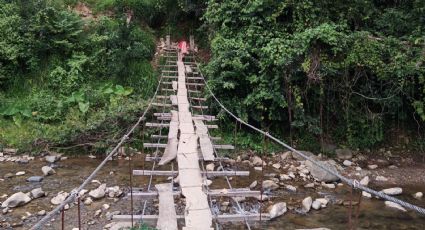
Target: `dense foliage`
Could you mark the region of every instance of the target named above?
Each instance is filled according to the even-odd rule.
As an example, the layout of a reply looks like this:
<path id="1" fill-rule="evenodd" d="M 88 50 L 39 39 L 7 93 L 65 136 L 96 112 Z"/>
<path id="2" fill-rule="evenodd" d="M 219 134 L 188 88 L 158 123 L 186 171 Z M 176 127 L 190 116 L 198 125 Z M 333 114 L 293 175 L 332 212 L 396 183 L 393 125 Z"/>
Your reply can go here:
<path id="1" fill-rule="evenodd" d="M 109 141 L 108 135 L 114 135 L 114 131 L 122 132 L 122 123 L 128 120 L 133 120 L 136 112 L 140 112 L 144 105 L 143 100 L 149 97 L 156 84 L 156 77 L 150 64 L 155 48 L 154 37 L 148 29 L 143 29 L 135 22 L 127 23 L 125 14 L 117 14 L 113 17 L 101 16 L 94 20 L 82 19 L 73 10 L 56 1 L 22 1 L 12 1 L 0 0 L 0 63 L 0 143 L 20 147 L 42 142 L 59 143 L 78 141 L 90 145 L 97 144 L 98 140 Z"/>
<path id="2" fill-rule="evenodd" d="M 393 131 L 416 130 L 416 125 L 422 126 L 425 119 L 425 82 L 424 78 L 425 44 L 425 1 L 417 0 L 398 1 L 362 0 L 336 2 L 327 0 L 274 1 L 264 0 L 209 0 L 204 19 L 211 38 L 212 59 L 206 68 L 213 89 L 221 99 L 225 100 L 225 104 L 244 118 L 281 134 L 289 133 L 288 137 L 298 145 L 309 145 L 322 142 L 345 142 L 350 146 L 363 148 L 375 146 L 394 134 Z"/>

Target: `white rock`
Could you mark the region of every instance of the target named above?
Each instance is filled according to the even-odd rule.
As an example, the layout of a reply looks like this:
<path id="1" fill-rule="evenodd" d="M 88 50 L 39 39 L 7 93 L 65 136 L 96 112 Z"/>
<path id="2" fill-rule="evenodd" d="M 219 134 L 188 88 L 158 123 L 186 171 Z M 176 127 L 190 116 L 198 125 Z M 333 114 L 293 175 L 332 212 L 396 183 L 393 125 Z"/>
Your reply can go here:
<path id="1" fill-rule="evenodd" d="M 96 189 L 92 190 L 89 192 L 89 196 L 95 199 L 99 199 L 104 197 L 106 192 L 106 184 L 102 184 Z"/>
<path id="2" fill-rule="evenodd" d="M 250 189 L 254 189 L 257 185 L 258 184 L 257 180 L 256 180 L 252 182 L 249 187 Z"/>
<path id="3" fill-rule="evenodd" d="M 212 180 L 206 179 L 207 180 L 203 180 L 203 184 L 206 186 L 210 186 L 212 184 Z"/>
<path id="4" fill-rule="evenodd" d="M 369 177 L 370 176 L 365 176 L 364 178 L 360 180 L 360 184 L 364 186 L 367 186 L 368 185 L 370 180 Z"/>
<path id="5" fill-rule="evenodd" d="M 112 186 L 114 187 L 110 187 L 106 188 L 106 192 L 108 195 L 108 197 L 112 198 L 121 196 L 123 193 L 123 192 L 120 188 L 119 186 Z"/>
<path id="6" fill-rule="evenodd" d="M 101 182 L 98 180 L 92 180 L 91 183 L 95 183 L 101 185 Z"/>
<path id="7" fill-rule="evenodd" d="M 84 204 L 88 206 L 92 204 L 93 202 L 93 200 L 89 197 L 88 197 L 84 200 Z"/>
<path id="8" fill-rule="evenodd" d="M 52 163 L 53 163 L 59 160 L 59 157 L 54 155 L 50 156 L 46 156 L 45 159 L 47 162 Z"/>
<path id="9" fill-rule="evenodd" d="M 31 198 L 26 194 L 22 192 L 19 192 L 12 195 L 2 203 L 1 207 L 4 208 L 9 207 L 7 208 L 12 208 L 24 205 L 30 202 L 31 200 Z"/>
<path id="10" fill-rule="evenodd" d="M 69 194 L 66 192 L 62 191 L 60 192 L 59 192 L 57 196 L 51 199 L 51 203 L 54 205 L 58 205 L 62 203 L 67 197 Z"/>
<path id="11" fill-rule="evenodd" d="M 329 201 L 328 199 L 324 198 L 317 198 L 316 201 L 320 202 L 321 206 L 321 208 L 325 208 L 327 205 Z"/>
<path id="12" fill-rule="evenodd" d="M 43 188 L 36 188 L 31 191 L 31 195 L 34 199 L 39 198 L 45 196 L 45 192 L 41 189 Z"/>
<path id="13" fill-rule="evenodd" d="M 108 210 L 110 207 L 110 205 L 108 204 L 103 204 L 102 207 L 103 210 Z"/>
<path id="14" fill-rule="evenodd" d="M 395 203 L 390 201 L 385 201 L 385 205 L 392 208 L 400 210 L 404 212 L 408 211 L 407 210 L 398 204 Z"/>
<path id="15" fill-rule="evenodd" d="M 306 188 L 314 188 L 315 186 L 315 184 L 313 183 L 309 183 L 303 186 Z"/>
<path id="16" fill-rule="evenodd" d="M 356 171 L 361 171 L 362 169 L 362 168 L 358 166 L 354 169 L 356 169 Z"/>
<path id="17" fill-rule="evenodd" d="M 295 178 L 295 174 L 293 172 L 289 172 L 288 175 L 289 177 L 294 179 Z"/>
<path id="18" fill-rule="evenodd" d="M 312 207 L 313 209 L 318 210 L 321 208 L 321 202 L 317 201 L 316 199 L 314 202 L 313 200 Z"/>
<path id="19" fill-rule="evenodd" d="M 279 179 L 284 181 L 285 180 L 290 180 L 293 179 L 289 176 L 285 174 L 280 174 Z"/>
<path id="20" fill-rule="evenodd" d="M 25 172 L 24 171 L 20 171 L 16 173 L 16 177 L 17 176 L 25 175 Z"/>
<path id="21" fill-rule="evenodd" d="M 268 210 L 270 217 L 270 219 L 272 219 L 282 215 L 287 212 L 286 202 L 279 202 L 269 207 Z"/>
<path id="22" fill-rule="evenodd" d="M 334 189 L 336 187 L 335 184 L 330 184 L 322 183 L 322 187 L 323 186 L 330 189 Z"/>
<path id="23" fill-rule="evenodd" d="M 281 168 L 281 164 L 280 163 L 276 163 L 271 166 L 274 167 L 276 169 L 280 169 Z"/>
<path id="24" fill-rule="evenodd" d="M 269 180 L 264 180 L 262 183 L 263 190 L 264 189 L 268 190 L 266 189 L 274 190 L 280 187 L 279 186 L 279 185 L 274 182 L 275 181 Z"/>
<path id="25" fill-rule="evenodd" d="M 88 191 L 89 190 L 83 189 L 79 192 L 79 196 L 81 197 L 85 195 Z"/>
<path id="26" fill-rule="evenodd" d="M 38 212 L 37 213 L 38 216 L 42 216 L 46 215 L 46 211 L 44 210 L 42 210 Z"/>
<path id="27" fill-rule="evenodd" d="M 348 167 L 351 166 L 352 166 L 353 162 L 352 162 L 348 160 L 344 160 L 343 165 Z"/>
<path id="28" fill-rule="evenodd" d="M 398 195 L 402 194 L 402 188 L 398 187 L 393 188 L 383 189 L 382 192 L 388 195 Z"/>
<path id="29" fill-rule="evenodd" d="M 388 181 L 388 179 L 386 177 L 382 176 L 377 176 L 376 179 L 376 181 Z"/>
<path id="30" fill-rule="evenodd" d="M 421 199 L 423 197 L 423 193 L 422 192 L 418 192 L 414 194 L 414 198 L 419 199 Z"/>
<path id="31" fill-rule="evenodd" d="M 373 196 L 371 194 L 364 191 L 362 191 L 362 196 L 367 197 L 365 198 L 370 198 Z"/>
<path id="32" fill-rule="evenodd" d="M 258 171 L 262 171 L 262 167 L 254 167 L 254 170 Z"/>
<path id="33" fill-rule="evenodd" d="M 48 166 L 43 166 L 41 170 L 42 170 L 43 174 L 46 176 L 51 175 L 56 173 L 55 170 Z"/>
<path id="34" fill-rule="evenodd" d="M 379 167 L 377 166 L 379 165 L 374 164 L 372 165 L 368 165 L 368 168 L 372 170 L 373 170 Z"/>
<path id="35" fill-rule="evenodd" d="M 95 217 L 99 217 L 101 215 L 102 211 L 101 209 L 97 210 L 96 210 L 94 214 Z"/>
<path id="36" fill-rule="evenodd" d="M 206 171 L 214 171 L 215 166 L 214 163 L 209 163 L 211 164 L 206 165 Z"/>
<path id="37" fill-rule="evenodd" d="M 263 161 L 260 157 L 256 156 L 255 155 L 252 159 L 252 164 L 255 166 L 261 166 L 263 165 Z"/>
<path id="38" fill-rule="evenodd" d="M 295 187 L 291 185 L 287 185 L 284 187 L 290 191 L 295 192 L 297 191 L 296 187 Z"/>
<path id="39" fill-rule="evenodd" d="M 305 212 L 309 212 L 311 208 L 312 202 L 313 202 L 311 197 L 307 197 L 303 199 L 302 204 L 303 209 Z"/>

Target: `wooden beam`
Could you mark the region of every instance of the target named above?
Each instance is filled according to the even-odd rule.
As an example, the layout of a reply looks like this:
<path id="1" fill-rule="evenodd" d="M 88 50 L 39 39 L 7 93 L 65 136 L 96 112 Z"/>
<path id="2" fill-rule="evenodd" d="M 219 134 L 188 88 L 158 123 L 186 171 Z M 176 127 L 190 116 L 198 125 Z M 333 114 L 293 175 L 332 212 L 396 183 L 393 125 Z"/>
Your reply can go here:
<path id="1" fill-rule="evenodd" d="M 259 213 L 246 213 L 244 214 L 234 214 L 216 215 L 218 216 L 213 215 L 212 218 L 216 220 L 217 222 L 221 223 L 238 222 L 242 222 L 246 221 L 251 222 L 260 220 L 260 214 L 261 216 L 261 220 L 265 221 L 269 221 L 271 216 L 267 213 L 257 214 Z M 158 219 L 158 215 L 133 215 L 134 220 L 138 221 L 143 220 L 143 222 L 155 223 Z M 112 220 L 119 221 L 131 221 L 132 216 L 130 215 L 114 215 Z M 184 219 L 184 215 L 177 215 L 177 219 Z"/>
<path id="2" fill-rule="evenodd" d="M 145 161 L 149 162 L 153 162 L 154 161 L 158 162 L 163 158 L 159 157 L 147 157 L 146 156 Z M 230 159 L 231 158 L 223 157 L 216 157 L 214 161 L 218 162 L 219 161 L 226 161 Z M 205 160 L 202 157 L 202 156 L 203 155 L 199 156 L 199 160 L 201 161 Z"/>
<path id="3" fill-rule="evenodd" d="M 172 105 L 171 104 L 157 103 L 152 103 L 153 106 L 160 107 L 172 107 Z"/>
<path id="4" fill-rule="evenodd" d="M 245 188 L 241 188 L 243 189 L 212 189 L 208 191 L 206 191 L 206 194 L 213 197 L 257 197 L 261 195 L 261 191 L 256 190 L 252 190 Z M 146 200 L 151 199 L 155 199 L 158 197 L 158 193 L 159 192 L 155 191 L 146 192 L 142 190 L 137 191 L 137 189 L 133 188 L 133 196 L 139 198 Z M 175 196 L 179 196 L 181 195 L 181 191 L 173 191 L 172 195 Z M 128 193 L 127 195 L 129 196 L 132 194 Z"/>
<path id="5" fill-rule="evenodd" d="M 209 107 L 208 106 L 204 106 L 192 105 L 191 107 L 195 109 L 208 109 Z"/>
<path id="6" fill-rule="evenodd" d="M 206 172 L 202 171 L 201 174 L 204 176 L 210 177 L 227 176 L 249 176 L 250 171 L 212 171 Z M 138 176 L 148 176 L 152 175 L 159 176 L 174 176 L 178 175 L 178 171 L 161 171 L 157 170 L 153 171 L 149 170 L 133 170 L 133 175 Z"/>
<path id="7" fill-rule="evenodd" d="M 159 212 L 158 219 L 156 227 L 158 229 L 177 230 L 178 229 L 177 224 L 177 217 L 174 202 L 174 200 L 172 188 L 173 185 L 170 183 L 166 183 L 164 184 L 159 184 L 155 185 L 156 188 L 158 192 L 159 202 L 159 206 L 158 208 Z"/>
<path id="8" fill-rule="evenodd" d="M 165 135 L 151 135 L 151 138 L 154 139 L 166 139 L 169 137 Z M 221 137 L 210 137 L 211 140 L 215 140 L 216 141 L 221 140 Z M 162 117 L 157 117 L 160 118 Z M 165 118 L 164 116 L 163 118 Z"/>
<path id="9" fill-rule="evenodd" d="M 148 127 L 169 127 L 169 124 L 167 123 L 146 123 L 145 126 Z M 204 125 L 208 128 L 211 129 L 217 129 L 218 127 L 218 125 Z"/>
<path id="10" fill-rule="evenodd" d="M 165 148 L 167 145 L 168 144 L 158 143 L 145 143 L 142 145 L 146 148 Z M 213 145 L 213 148 L 218 149 L 233 150 L 234 148 L 234 146 L 232 145 Z M 199 145 L 198 146 L 199 148 Z"/>
<path id="11" fill-rule="evenodd" d="M 190 97 L 188 98 L 192 100 L 203 101 L 207 101 L 207 99 L 205 98 L 194 97 Z"/>

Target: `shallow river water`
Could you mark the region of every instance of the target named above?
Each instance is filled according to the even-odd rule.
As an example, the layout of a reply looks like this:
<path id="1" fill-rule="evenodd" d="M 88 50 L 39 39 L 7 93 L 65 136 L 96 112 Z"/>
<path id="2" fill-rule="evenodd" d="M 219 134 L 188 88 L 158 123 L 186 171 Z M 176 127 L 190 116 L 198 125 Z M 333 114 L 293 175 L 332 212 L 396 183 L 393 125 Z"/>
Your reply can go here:
<path id="1" fill-rule="evenodd" d="M 28 177 L 42 175 L 41 167 L 48 164 L 42 159 L 37 158 L 26 164 L 20 164 L 12 162 L 0 162 L 0 179 L 7 173 L 15 173 L 19 171 L 26 171 L 25 175 L 5 179 L 0 182 L 0 196 L 4 194 L 11 195 L 19 191 L 28 192 L 35 188 L 42 187 L 48 196 L 34 200 L 22 207 L 14 208 L 12 212 L 5 214 L 0 214 L 0 229 L 27 229 L 35 223 L 40 217 L 35 214 L 41 210 L 49 211 L 54 207 L 49 201 L 60 191 L 70 191 L 81 183 L 93 170 L 99 163 L 101 159 L 92 159 L 85 157 L 71 157 L 67 160 L 56 162 L 56 174 L 45 177 L 43 181 L 39 183 L 25 182 Z M 325 189 L 317 190 L 304 188 L 300 181 L 291 183 L 298 188 L 296 193 L 292 193 L 285 190 L 280 190 L 274 193 L 275 198 L 263 203 L 263 212 L 272 204 L 278 201 L 285 201 L 289 209 L 286 214 L 272 221 L 251 224 L 252 229 L 299 229 L 325 227 L 331 229 L 349 229 L 348 220 L 349 207 L 337 204 L 338 201 L 348 201 L 350 196 L 348 186 L 339 186 L 335 189 Z M 358 220 L 355 219 L 357 206 L 353 206 L 352 222 L 357 222 L 357 229 L 419 229 L 425 229 L 425 217 L 417 214 L 412 211 L 403 212 L 385 207 L 383 200 L 362 198 Z M 130 202 L 128 197 L 118 199 L 106 198 L 95 202 L 89 206 L 82 205 L 81 209 L 83 229 L 101 229 L 106 224 L 111 223 L 104 217 L 107 212 L 119 211 L 123 214 L 128 214 L 130 210 Z M 108 162 L 96 177 L 101 183 L 106 183 L 108 187 L 117 185 L 127 192 L 129 184 L 129 168 L 128 161 L 120 159 Z M 307 214 L 300 214 L 296 211 L 300 206 L 300 201 L 307 196 L 315 198 L 328 197 L 331 201 L 326 208 L 311 211 Z M 398 197 L 425 208 L 425 199 L 419 200 L 414 199 L 411 194 L 418 191 L 425 192 L 425 184 L 403 186 L 403 195 Z M 259 172 L 239 165 L 237 170 L 251 170 L 251 177 L 239 178 L 231 180 L 233 187 L 248 187 L 255 180 L 262 176 Z M 77 227 L 77 208 L 73 204 L 70 209 L 65 211 L 64 220 L 65 229 L 71 229 Z M 42 229 L 61 229 L 61 217 L 58 215 Z M 149 177 L 140 177 L 134 177 L 134 186 L 146 188 Z M 226 188 L 225 179 L 214 179 L 211 188 Z M 246 229 L 243 224 L 223 224 L 221 229 Z M 106 203 L 112 208 L 102 212 L 101 217 L 94 217 L 94 212 Z M 133 161 L 134 169 L 141 169 L 143 164 L 140 158 Z M 142 208 L 142 202 L 139 200 L 134 203 L 136 213 L 140 213 Z M 155 208 L 149 203 L 146 213 L 151 214 L 155 213 Z M 153 184 L 167 181 L 166 177 L 153 179 Z M 1 227 L 4 222 L 17 225 L 13 228 Z M 87 189 L 94 189 L 99 185 L 93 182 Z M 274 169 L 268 169 L 265 174 L 272 172 L 277 173 Z M 358 200 L 359 196 L 355 193 L 353 200 Z M 145 169 L 151 166 L 146 163 Z M 6 199 L 0 199 L 1 203 Z M 27 217 L 22 220 L 23 215 Z"/>

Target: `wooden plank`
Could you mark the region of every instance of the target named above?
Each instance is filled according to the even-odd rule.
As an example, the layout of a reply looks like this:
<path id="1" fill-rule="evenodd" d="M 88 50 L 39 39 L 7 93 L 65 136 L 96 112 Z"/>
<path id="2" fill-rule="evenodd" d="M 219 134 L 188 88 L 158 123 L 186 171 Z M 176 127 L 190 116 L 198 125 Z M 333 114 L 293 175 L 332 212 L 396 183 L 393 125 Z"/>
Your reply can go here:
<path id="1" fill-rule="evenodd" d="M 147 157 L 143 159 L 148 162 L 152 162 L 154 161 L 159 162 L 161 159 L 161 157 Z M 230 159 L 231 158 L 223 157 L 216 157 L 214 161 L 218 162 L 221 161 L 226 161 Z M 202 156 L 203 155 L 198 155 L 199 161 L 203 161 L 204 160 Z"/>
<path id="2" fill-rule="evenodd" d="M 205 98 L 193 97 L 189 97 L 189 99 L 199 101 L 207 101 L 207 99 Z"/>
<path id="3" fill-rule="evenodd" d="M 181 170 L 186 171 L 195 171 L 196 168 L 180 168 L 179 166 L 179 171 L 163 171 L 157 170 L 153 171 L 149 170 L 133 170 L 133 175 L 138 176 L 148 176 L 152 175 L 159 176 L 174 176 L 178 175 L 182 173 Z M 249 176 L 250 172 L 248 171 L 235 171 L 231 170 L 233 171 L 210 171 L 206 172 L 200 171 L 200 175 L 210 177 L 233 176 Z M 198 161 L 199 161 L 199 157 L 196 157 Z M 195 154 L 187 154 L 190 155 L 197 155 Z M 181 180 L 180 176 L 178 180 Z M 187 172 L 190 173 L 194 173 L 192 172 Z M 191 175 L 190 178 L 192 178 Z"/>
<path id="4" fill-rule="evenodd" d="M 147 123 L 149 122 L 145 123 L 145 126 L 148 127 L 159 127 L 157 128 L 169 127 L 170 124 L 168 123 Z"/>
<path id="5" fill-rule="evenodd" d="M 177 90 L 178 87 L 177 82 L 178 81 L 172 81 L 172 86 L 173 90 Z"/>
<path id="6" fill-rule="evenodd" d="M 214 155 L 214 151 L 212 143 L 208 135 L 201 135 L 199 139 L 199 143 L 200 147 L 204 160 L 209 161 L 213 161 L 215 157 Z"/>
<path id="7" fill-rule="evenodd" d="M 190 65 L 185 65 L 185 69 L 186 73 L 192 73 L 192 69 Z"/>
<path id="8" fill-rule="evenodd" d="M 207 195 L 213 197 L 257 197 L 261 195 L 261 191 L 257 190 L 252 190 L 245 188 L 241 188 L 243 189 L 212 189 L 206 192 Z M 138 191 L 137 188 L 133 188 L 133 197 L 140 198 L 145 200 L 150 199 L 155 199 L 159 196 L 157 191 L 151 191 L 147 192 L 142 190 Z M 174 196 L 181 196 L 181 191 L 173 191 L 172 194 Z M 130 195 L 130 193 L 127 194 Z"/>
<path id="9" fill-rule="evenodd" d="M 160 230 L 176 230 L 178 229 L 177 224 L 177 217 L 174 202 L 174 198 L 172 192 L 172 185 L 171 183 L 168 183 L 164 184 L 159 184 L 155 185 L 156 188 L 158 192 L 159 202 L 159 213 L 156 228 Z"/>
<path id="10" fill-rule="evenodd" d="M 213 216 L 211 217 L 220 223 L 239 222 L 244 222 L 245 220 L 249 222 L 258 221 L 260 220 L 260 214 L 261 216 L 261 220 L 267 221 L 270 220 L 270 215 L 267 213 L 257 214 L 259 213 L 247 213 L 243 214 L 229 214 Z M 133 215 L 134 220 L 140 221 L 141 220 L 152 223 L 156 221 L 157 221 L 158 217 L 157 215 Z M 114 215 L 112 220 L 119 221 L 131 221 L 131 215 Z M 182 219 L 186 217 L 183 215 L 177 215 L 177 219 Z"/>
<path id="11" fill-rule="evenodd" d="M 152 103 L 153 106 L 160 107 L 172 107 L 172 105 L 171 104 L 157 103 Z"/>
<path id="12" fill-rule="evenodd" d="M 166 148 L 168 144 L 160 143 L 145 143 L 142 145 L 146 148 Z M 213 145 L 212 144 L 213 148 L 218 149 L 229 150 L 233 150 L 234 148 L 234 146 L 232 145 Z M 201 145 L 198 146 L 201 147 Z"/>
<path id="13" fill-rule="evenodd" d="M 208 106 L 204 106 L 192 105 L 191 107 L 195 109 L 208 109 L 209 107 Z"/>
<path id="14" fill-rule="evenodd" d="M 198 94 L 202 93 L 202 91 L 192 90 L 187 90 L 188 93 L 198 93 Z"/>
<path id="15" fill-rule="evenodd" d="M 163 156 L 161 160 L 158 164 L 160 165 L 164 165 L 170 162 L 175 159 L 177 155 L 178 143 L 178 129 L 179 125 L 178 116 L 178 112 L 173 110 L 172 109 L 171 114 L 172 114 L 169 131 L 167 144 L 166 144 Z M 148 146 L 143 146 L 146 147 Z"/>
<path id="16" fill-rule="evenodd" d="M 151 135 L 151 138 L 154 139 L 165 139 L 168 137 L 165 135 Z M 210 135 L 210 139 L 213 140 L 217 141 L 222 139 L 220 138 L 222 137 L 211 137 Z M 170 118 L 168 117 L 158 117 L 165 120 L 167 119 L 170 120 Z"/>

